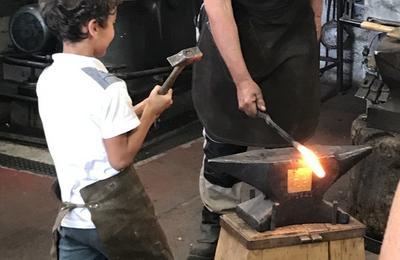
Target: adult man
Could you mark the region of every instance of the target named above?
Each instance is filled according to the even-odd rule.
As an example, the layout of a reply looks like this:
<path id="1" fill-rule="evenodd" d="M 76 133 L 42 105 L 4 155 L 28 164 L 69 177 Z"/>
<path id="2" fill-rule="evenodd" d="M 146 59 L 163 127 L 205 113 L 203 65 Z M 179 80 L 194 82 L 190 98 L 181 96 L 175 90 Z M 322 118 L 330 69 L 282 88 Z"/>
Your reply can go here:
<path id="1" fill-rule="evenodd" d="M 254 146 L 272 148 L 286 145 L 283 140 L 260 119 L 255 118 L 258 110 L 267 111 L 275 121 L 297 140 L 303 141 L 311 135 L 316 128 L 319 112 L 318 49 L 315 21 L 320 21 L 322 0 L 292 0 L 204 0 L 204 6 L 207 14 L 203 14 L 199 45 L 204 54 L 203 60 L 194 66 L 193 93 L 194 104 L 205 131 L 204 159 L 200 177 L 200 194 L 204 205 L 201 226 L 202 236 L 191 248 L 189 259 L 213 259 L 219 232 L 219 215 L 227 210 L 233 209 L 240 200 L 240 187 L 237 180 L 222 172 L 218 172 L 207 163 L 207 159 L 246 151 L 247 146 Z"/>

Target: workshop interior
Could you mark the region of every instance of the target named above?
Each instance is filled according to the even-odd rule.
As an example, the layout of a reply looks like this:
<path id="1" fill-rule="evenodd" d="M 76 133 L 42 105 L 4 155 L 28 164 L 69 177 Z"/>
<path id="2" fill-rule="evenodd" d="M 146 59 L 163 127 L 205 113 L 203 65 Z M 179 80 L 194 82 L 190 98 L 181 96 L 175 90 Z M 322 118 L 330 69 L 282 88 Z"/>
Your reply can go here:
<path id="1" fill-rule="evenodd" d="M 347 145 L 314 145 L 310 147 L 317 155 L 325 171 L 326 177 L 317 176 L 303 166 L 297 146 L 267 150 L 254 149 L 240 154 L 212 159 L 212 164 L 225 170 L 234 177 L 250 185 L 250 199 L 238 205 L 235 217 L 222 218 L 223 235 L 235 237 L 248 251 L 272 248 L 275 242 L 285 247 L 327 241 L 363 238 L 361 248 L 375 254 L 379 254 L 392 201 L 399 179 L 400 144 L 400 10 L 393 0 L 324 0 L 320 45 L 320 57 L 321 105 L 347 93 L 364 102 L 364 112 L 354 119 L 348 134 L 353 144 Z M 116 26 L 116 35 L 105 57 L 101 59 L 109 71 L 127 82 L 128 91 L 134 104 L 144 99 L 156 84 L 162 85 L 174 68 L 167 58 L 196 45 L 197 34 L 196 29 L 197 16 L 202 0 L 125 0 L 119 8 Z M 37 107 L 36 84 L 40 73 L 52 63 L 52 54 L 62 51 L 62 45 L 47 28 L 35 1 L 23 0 L 14 0 L 3 3 L 0 14 L 0 139 L 7 142 L 46 149 L 46 142 Z M 170 148 L 202 137 L 202 128 L 194 109 L 191 95 L 192 73 L 192 64 L 188 64 L 176 79 L 174 86 L 174 104 L 152 127 L 145 142 L 143 151 L 138 157 L 138 161 L 149 158 Z M 268 232 L 273 236 L 281 227 L 312 223 L 329 223 L 333 228 L 327 231 L 302 234 L 285 242 L 258 238 L 259 233 Z M 43 163 L 37 163 L 24 159 L 19 160 L 0 151 L 0 166 L 37 172 L 44 171 L 50 176 L 55 174 L 54 166 Z M 323 194 L 345 174 L 351 174 L 348 206 L 346 211 L 335 201 L 327 201 Z M 332 234 L 338 225 L 346 226 L 340 234 Z M 246 232 L 239 230 L 238 225 L 246 225 Z"/>

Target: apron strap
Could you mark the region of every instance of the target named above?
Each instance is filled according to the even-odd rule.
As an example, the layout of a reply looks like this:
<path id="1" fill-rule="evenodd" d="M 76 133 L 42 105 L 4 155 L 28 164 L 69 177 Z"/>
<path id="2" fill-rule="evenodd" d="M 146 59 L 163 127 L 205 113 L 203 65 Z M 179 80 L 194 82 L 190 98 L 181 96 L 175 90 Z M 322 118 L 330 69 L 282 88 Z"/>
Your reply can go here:
<path id="1" fill-rule="evenodd" d="M 50 252 L 50 256 L 52 260 L 57 260 L 58 258 L 58 230 L 64 217 L 71 211 L 76 208 L 91 207 L 93 207 L 97 205 L 95 204 L 91 205 L 93 204 L 88 205 L 84 204 L 76 204 L 69 202 L 62 202 L 58 211 L 58 213 L 56 219 L 52 228 L 52 246 Z"/>

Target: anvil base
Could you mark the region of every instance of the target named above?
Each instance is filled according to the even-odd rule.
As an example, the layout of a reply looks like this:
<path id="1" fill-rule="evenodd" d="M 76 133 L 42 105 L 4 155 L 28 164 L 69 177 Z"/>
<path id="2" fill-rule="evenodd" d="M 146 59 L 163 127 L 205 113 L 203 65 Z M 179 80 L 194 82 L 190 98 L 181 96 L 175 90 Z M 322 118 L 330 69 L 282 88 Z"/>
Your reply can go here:
<path id="1" fill-rule="evenodd" d="M 348 224 L 350 216 L 339 208 L 337 206 L 337 202 L 332 203 L 332 204 L 324 200 L 313 197 L 307 198 L 295 198 L 291 200 L 287 200 L 282 203 L 277 203 L 269 199 L 265 199 L 265 195 L 262 194 L 254 198 L 238 205 L 236 209 L 237 214 L 250 226 L 259 232 L 263 232 L 269 230 L 273 230 L 277 227 L 281 227 L 290 225 L 312 223 Z"/>

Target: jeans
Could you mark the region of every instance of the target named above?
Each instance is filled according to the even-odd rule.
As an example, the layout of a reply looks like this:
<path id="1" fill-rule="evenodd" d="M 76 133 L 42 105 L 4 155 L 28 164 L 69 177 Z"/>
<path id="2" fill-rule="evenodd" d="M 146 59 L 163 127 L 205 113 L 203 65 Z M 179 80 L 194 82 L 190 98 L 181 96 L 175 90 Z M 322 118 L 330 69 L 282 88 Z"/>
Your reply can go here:
<path id="1" fill-rule="evenodd" d="M 81 229 L 64 227 L 60 227 L 59 234 L 59 242 L 58 246 L 59 250 L 59 260 L 106 260 L 107 258 L 96 229 Z"/>

